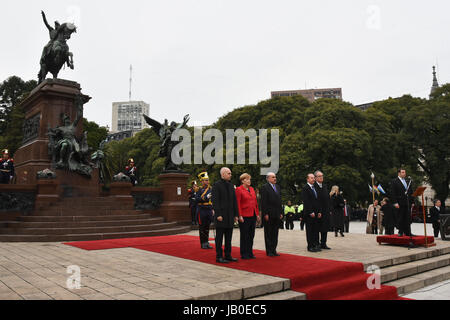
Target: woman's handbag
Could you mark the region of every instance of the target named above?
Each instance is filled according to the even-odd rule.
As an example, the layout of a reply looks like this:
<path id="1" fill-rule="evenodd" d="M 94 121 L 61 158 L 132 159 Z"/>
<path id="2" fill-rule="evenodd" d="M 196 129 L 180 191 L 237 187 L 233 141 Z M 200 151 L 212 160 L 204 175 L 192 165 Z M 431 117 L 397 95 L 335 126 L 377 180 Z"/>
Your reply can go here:
<path id="1" fill-rule="evenodd" d="M 372 234 L 373 232 L 372 227 L 368 221 L 367 223 L 366 230 L 366 234 Z"/>

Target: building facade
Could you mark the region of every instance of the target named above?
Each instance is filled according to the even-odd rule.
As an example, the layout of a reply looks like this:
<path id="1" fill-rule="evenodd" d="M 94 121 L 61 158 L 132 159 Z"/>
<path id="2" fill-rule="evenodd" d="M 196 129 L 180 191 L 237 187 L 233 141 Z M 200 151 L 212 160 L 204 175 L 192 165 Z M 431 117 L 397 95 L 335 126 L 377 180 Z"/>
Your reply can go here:
<path id="1" fill-rule="evenodd" d="M 342 100 L 342 88 L 328 88 L 324 89 L 319 89 L 299 90 L 277 91 L 272 92 L 271 95 L 272 98 L 277 97 L 290 97 L 300 95 L 304 97 L 311 102 L 313 102 L 318 99 L 323 98 L 330 98 Z"/>
<path id="2" fill-rule="evenodd" d="M 143 101 L 130 101 L 126 102 L 114 102 L 112 111 L 112 124 L 111 133 L 117 133 L 125 131 L 132 131 L 133 135 L 142 130 L 149 127 L 144 118 L 142 114 L 149 115 L 150 108 L 149 104 L 148 104 Z"/>

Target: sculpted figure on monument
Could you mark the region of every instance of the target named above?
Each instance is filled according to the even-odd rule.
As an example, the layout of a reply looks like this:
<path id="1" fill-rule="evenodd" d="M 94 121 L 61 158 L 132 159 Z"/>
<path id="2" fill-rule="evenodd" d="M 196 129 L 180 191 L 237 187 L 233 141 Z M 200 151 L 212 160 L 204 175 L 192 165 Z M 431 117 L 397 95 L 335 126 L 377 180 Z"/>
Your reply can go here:
<path id="1" fill-rule="evenodd" d="M 146 121 L 153 129 L 160 138 L 161 139 L 160 152 L 159 157 L 164 157 L 167 159 L 165 161 L 164 172 L 181 171 L 181 169 L 175 164 L 173 162 L 171 158 L 173 148 L 177 145 L 177 142 L 172 141 L 171 137 L 174 132 L 179 129 L 185 128 L 189 120 L 190 120 L 189 115 L 185 115 L 183 123 L 178 124 L 175 122 L 173 122 L 169 125 L 167 118 L 163 124 L 162 124 L 157 121 L 152 119 L 145 115 L 144 116 Z"/>
<path id="2" fill-rule="evenodd" d="M 61 24 L 57 21 L 55 21 L 55 27 L 50 26 L 43 11 L 41 11 L 44 23 L 49 31 L 50 40 L 43 50 L 40 62 L 41 69 L 38 75 L 39 83 L 45 80 L 47 73 L 52 73 L 54 79 L 56 79 L 61 68 L 66 64 L 70 68 L 74 70 L 73 55 L 69 50 L 67 43 L 67 40 L 71 38 L 72 33 L 76 32 L 76 26 L 70 23 L 65 23 Z"/>
<path id="3" fill-rule="evenodd" d="M 58 127 L 53 129 L 49 129 L 48 135 L 49 137 L 49 153 L 52 157 L 52 164 L 58 169 L 68 169 L 84 175 L 90 176 L 92 172 L 92 164 L 87 160 L 89 155 L 89 149 L 87 143 L 87 133 L 85 132 L 80 143 L 76 136 L 77 125 L 82 118 L 84 101 L 82 95 L 80 95 L 75 98 L 75 104 L 77 107 L 77 115 L 75 121 L 71 123 L 69 116 L 62 114 L 63 126 Z"/>

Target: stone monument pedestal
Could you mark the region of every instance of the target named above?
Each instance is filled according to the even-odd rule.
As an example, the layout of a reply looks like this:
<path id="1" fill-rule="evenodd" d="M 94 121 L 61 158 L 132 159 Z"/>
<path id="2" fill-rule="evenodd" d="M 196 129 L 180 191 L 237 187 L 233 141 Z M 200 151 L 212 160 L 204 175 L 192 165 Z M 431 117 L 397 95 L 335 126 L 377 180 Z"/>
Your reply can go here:
<path id="1" fill-rule="evenodd" d="M 159 176 L 160 183 L 163 193 L 163 202 L 160 208 L 160 211 L 166 222 L 190 222 L 191 220 L 187 189 L 188 179 L 191 175 L 184 173 L 164 173 Z"/>
<path id="2" fill-rule="evenodd" d="M 61 114 L 67 114 L 73 122 L 77 114 L 77 109 L 74 102 L 76 96 L 81 95 L 81 88 L 79 84 L 75 82 L 57 79 L 47 79 L 35 88 L 26 99 L 22 102 L 21 106 L 25 114 L 24 129 L 24 137 L 23 144 L 14 155 L 15 165 L 15 170 L 17 177 L 17 184 L 24 185 L 28 185 L 37 184 L 36 173 L 45 169 L 51 169 L 55 171 L 51 166 L 51 157 L 48 151 L 48 130 L 62 125 Z M 58 179 L 62 179 L 63 183 L 77 178 L 77 173 L 67 172 L 67 179 L 58 172 Z M 76 134 L 79 138 L 83 132 L 83 125 L 81 120 L 78 125 Z M 83 95 L 85 103 L 90 100 L 89 96 Z M 94 182 L 98 185 L 98 179 Z"/>

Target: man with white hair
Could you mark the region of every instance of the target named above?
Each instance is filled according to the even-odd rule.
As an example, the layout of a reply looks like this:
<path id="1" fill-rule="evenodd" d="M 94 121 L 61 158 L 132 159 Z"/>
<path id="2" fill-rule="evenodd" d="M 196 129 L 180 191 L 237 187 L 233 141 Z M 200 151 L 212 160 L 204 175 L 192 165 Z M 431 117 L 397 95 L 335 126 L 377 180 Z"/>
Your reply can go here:
<path id="1" fill-rule="evenodd" d="M 232 174 L 230 168 L 222 168 L 220 172 L 221 180 L 215 183 L 212 190 L 212 202 L 215 215 L 216 237 L 215 241 L 216 247 L 216 262 L 221 263 L 237 262 L 238 260 L 231 256 L 231 252 L 232 248 L 231 243 L 234 224 L 238 222 L 239 213 L 234 186 L 231 182 Z M 223 250 L 222 246 L 224 236 L 225 238 L 225 249 Z"/>
<path id="2" fill-rule="evenodd" d="M 266 178 L 267 182 L 261 189 L 260 193 L 261 195 L 261 210 L 263 219 L 266 253 L 270 257 L 275 257 L 279 256 L 276 250 L 278 242 L 278 238 L 279 228 L 283 215 L 280 186 L 276 184 L 277 180 L 276 175 L 272 172 L 267 174 Z"/>

